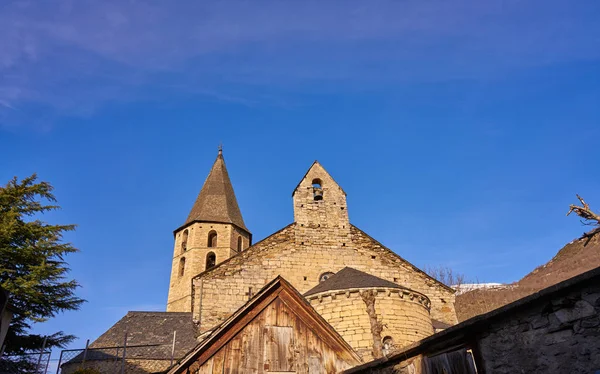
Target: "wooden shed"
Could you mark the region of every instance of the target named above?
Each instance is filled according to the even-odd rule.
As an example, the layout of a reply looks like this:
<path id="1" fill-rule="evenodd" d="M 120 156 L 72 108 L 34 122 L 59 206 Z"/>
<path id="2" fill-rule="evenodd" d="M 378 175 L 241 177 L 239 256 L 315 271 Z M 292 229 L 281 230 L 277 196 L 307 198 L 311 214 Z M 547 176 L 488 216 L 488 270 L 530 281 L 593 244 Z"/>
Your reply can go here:
<path id="1" fill-rule="evenodd" d="M 360 364 L 361 359 L 345 340 L 325 321 L 295 289 L 292 285 L 282 278 L 277 277 L 263 288 L 250 300 L 227 320 L 212 330 L 202 342 L 169 370 L 167 374 L 228 373 L 337 373 Z"/>

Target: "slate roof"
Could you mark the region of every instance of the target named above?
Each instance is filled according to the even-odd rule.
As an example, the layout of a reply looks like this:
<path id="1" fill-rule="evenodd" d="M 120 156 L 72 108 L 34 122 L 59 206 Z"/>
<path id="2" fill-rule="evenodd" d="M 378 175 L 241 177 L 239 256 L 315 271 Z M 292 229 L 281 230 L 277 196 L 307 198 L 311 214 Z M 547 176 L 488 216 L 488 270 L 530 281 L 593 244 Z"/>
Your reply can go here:
<path id="1" fill-rule="evenodd" d="M 141 358 L 170 359 L 174 331 L 176 331 L 175 358 L 181 357 L 196 345 L 197 328 L 192 319 L 192 313 L 174 312 L 146 312 L 130 311 L 120 320 L 111 327 L 91 344 L 89 348 L 116 347 L 123 346 L 125 333 L 127 332 L 127 346 L 147 346 L 128 349 L 128 356 Z"/>
<path id="2" fill-rule="evenodd" d="M 444 322 L 434 319 L 432 319 L 432 325 L 435 330 L 441 330 L 446 329 L 453 326 Z"/>
<path id="3" fill-rule="evenodd" d="M 349 267 L 345 267 L 337 273 L 308 291 L 303 296 L 307 296 L 327 291 L 357 288 L 366 288 L 383 287 L 388 288 L 409 289 L 395 283 Z"/>
<path id="4" fill-rule="evenodd" d="M 244 223 L 226 167 L 224 159 L 220 149 L 217 158 L 185 222 L 184 226 L 195 221 L 226 223 L 231 223 L 249 232 Z"/>

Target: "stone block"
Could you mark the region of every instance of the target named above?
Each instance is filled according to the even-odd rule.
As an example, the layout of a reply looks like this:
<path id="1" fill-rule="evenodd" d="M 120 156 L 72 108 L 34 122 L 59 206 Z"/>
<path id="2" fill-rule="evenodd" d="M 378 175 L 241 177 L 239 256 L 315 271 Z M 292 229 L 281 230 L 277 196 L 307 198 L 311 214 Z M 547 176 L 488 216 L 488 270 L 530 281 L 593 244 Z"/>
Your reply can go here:
<path id="1" fill-rule="evenodd" d="M 566 323 L 575 321 L 584 318 L 592 316 L 596 313 L 594 307 L 584 300 L 577 300 L 572 307 L 563 308 L 555 311 L 554 314 L 561 323 Z"/>

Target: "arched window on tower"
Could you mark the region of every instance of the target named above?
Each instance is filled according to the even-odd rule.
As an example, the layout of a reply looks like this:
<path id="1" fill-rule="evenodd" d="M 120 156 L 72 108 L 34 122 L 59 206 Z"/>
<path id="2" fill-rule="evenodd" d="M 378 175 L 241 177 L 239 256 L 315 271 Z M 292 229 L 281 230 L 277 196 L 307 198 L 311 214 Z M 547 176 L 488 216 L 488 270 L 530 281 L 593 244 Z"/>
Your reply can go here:
<path id="1" fill-rule="evenodd" d="M 182 236 L 181 247 L 181 251 L 182 253 L 186 251 L 187 249 L 188 234 L 189 235 L 187 228 L 183 233 Z"/>
<path id="2" fill-rule="evenodd" d="M 184 275 L 185 269 L 185 257 L 182 257 L 179 262 L 179 275 L 180 277 Z"/>
<path id="3" fill-rule="evenodd" d="M 216 231 L 213 230 L 209 232 L 208 237 L 208 241 L 207 246 L 210 247 L 217 247 L 217 235 Z"/>
<path id="4" fill-rule="evenodd" d="M 216 256 L 214 252 L 209 252 L 206 257 L 206 265 L 205 270 L 207 270 L 215 266 L 216 264 Z"/>
<path id="5" fill-rule="evenodd" d="M 242 243 L 243 245 L 242 237 L 240 236 L 238 236 L 237 243 L 237 250 L 238 252 L 242 251 Z"/>
<path id="6" fill-rule="evenodd" d="M 314 179 L 313 179 L 312 183 L 313 191 L 313 197 L 315 201 L 318 201 L 323 200 L 323 196 L 322 181 L 318 178 Z"/>

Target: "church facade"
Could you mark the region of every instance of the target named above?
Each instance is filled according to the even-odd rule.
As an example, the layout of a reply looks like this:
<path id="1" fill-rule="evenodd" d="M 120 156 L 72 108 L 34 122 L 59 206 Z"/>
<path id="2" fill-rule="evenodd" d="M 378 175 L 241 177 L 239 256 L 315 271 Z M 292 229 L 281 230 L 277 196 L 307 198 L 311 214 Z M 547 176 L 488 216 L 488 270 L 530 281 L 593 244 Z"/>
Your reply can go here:
<path id="1" fill-rule="evenodd" d="M 454 290 L 434 279 L 350 223 L 345 192 L 318 161 L 313 163 L 293 191 L 294 221 L 271 235 L 255 243 L 244 221 L 220 150 L 207 178 L 184 224 L 174 231 L 174 246 L 166 312 L 131 311 L 90 344 L 88 355 L 82 353 L 60 365 L 62 374 L 71 374 L 84 366 L 101 372 L 190 374 L 205 373 L 337 373 L 383 357 L 457 323 L 454 305 Z"/>
<path id="2" fill-rule="evenodd" d="M 209 332 L 219 326 L 248 302 L 254 295 L 275 278 L 281 277 L 291 284 L 336 331 L 367 361 L 374 358 L 374 344 L 404 346 L 432 334 L 436 325 L 449 326 L 457 323 L 454 307 L 454 290 L 431 277 L 350 223 L 346 194 L 319 162 L 313 163 L 293 191 L 294 221 L 261 241 L 252 244 L 252 234 L 246 226 L 236 200 L 221 150 L 185 223 L 174 232 L 175 242 L 167 306 L 167 312 L 190 312 L 201 334 Z M 387 342 L 374 342 L 374 337 L 379 336 Z M 369 305 L 367 294 L 371 296 L 372 309 Z"/>
<path id="3" fill-rule="evenodd" d="M 545 373 L 551 368 L 558 372 L 593 372 L 599 366 L 593 351 L 598 345 L 599 288 L 600 268 L 590 271 L 500 308 L 456 325 L 453 290 L 434 279 L 350 223 L 345 192 L 319 162 L 314 162 L 293 191 L 294 222 L 255 244 L 238 206 L 222 153 L 218 156 L 185 223 L 174 232 L 175 242 L 166 312 L 130 311 L 84 350 L 59 365 L 61 374 L 75 374 L 85 367 L 101 373 L 158 374 L 288 373 L 304 374 L 369 373 L 462 373 L 523 371 Z"/>

